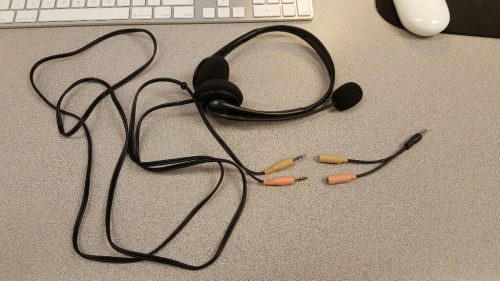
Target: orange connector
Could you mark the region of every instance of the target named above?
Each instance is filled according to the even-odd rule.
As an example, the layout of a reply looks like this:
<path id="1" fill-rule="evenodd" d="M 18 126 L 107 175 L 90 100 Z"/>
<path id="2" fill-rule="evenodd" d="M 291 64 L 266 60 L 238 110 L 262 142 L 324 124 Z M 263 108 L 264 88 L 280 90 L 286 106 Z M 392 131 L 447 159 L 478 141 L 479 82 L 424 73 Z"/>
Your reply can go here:
<path id="1" fill-rule="evenodd" d="M 284 176 L 286 177 L 281 177 L 268 179 L 264 179 L 263 184 L 266 186 L 286 186 L 293 185 L 295 182 L 305 180 L 308 178 L 304 177 L 297 178 L 289 176 Z"/>
<path id="2" fill-rule="evenodd" d="M 327 182 L 329 185 L 333 185 L 340 184 L 348 183 L 357 179 L 357 176 L 352 174 L 346 173 L 341 173 L 343 174 L 339 174 L 330 176 L 327 177 Z"/>

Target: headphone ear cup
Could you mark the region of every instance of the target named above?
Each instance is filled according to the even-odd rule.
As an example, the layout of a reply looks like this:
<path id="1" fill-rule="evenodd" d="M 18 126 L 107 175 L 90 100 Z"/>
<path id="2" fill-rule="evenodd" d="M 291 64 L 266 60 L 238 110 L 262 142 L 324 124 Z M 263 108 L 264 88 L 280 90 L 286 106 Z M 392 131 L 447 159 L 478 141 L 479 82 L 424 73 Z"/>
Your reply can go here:
<path id="1" fill-rule="evenodd" d="M 226 102 L 236 106 L 240 106 L 243 101 L 243 97 L 242 93 L 238 87 L 234 84 L 226 80 L 220 79 L 214 79 L 203 82 L 199 85 L 194 95 L 196 100 L 201 103 L 205 105 L 212 100 L 222 100 Z"/>
<path id="2" fill-rule="evenodd" d="M 193 78 L 193 85 L 196 90 L 203 82 L 216 79 L 224 80 L 228 81 L 229 77 L 229 65 L 225 58 L 221 56 L 212 56 L 203 60 L 198 66 L 195 71 Z"/>

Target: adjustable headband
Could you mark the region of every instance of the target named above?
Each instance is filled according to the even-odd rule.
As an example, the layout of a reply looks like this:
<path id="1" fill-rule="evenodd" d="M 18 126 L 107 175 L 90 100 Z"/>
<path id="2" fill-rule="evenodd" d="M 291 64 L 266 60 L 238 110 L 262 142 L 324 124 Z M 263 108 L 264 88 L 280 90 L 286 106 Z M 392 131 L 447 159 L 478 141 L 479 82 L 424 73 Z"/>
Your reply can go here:
<path id="1" fill-rule="evenodd" d="M 286 120 L 295 115 L 299 115 L 299 116 L 317 108 L 326 102 L 333 91 L 335 79 L 335 72 L 334 63 L 331 56 L 326 48 L 320 40 L 311 33 L 303 29 L 291 26 L 280 25 L 276 25 L 253 30 L 235 39 L 219 50 L 213 55 L 225 57 L 238 47 L 256 37 L 260 35 L 272 32 L 282 32 L 294 35 L 300 38 L 308 44 L 319 56 L 323 62 L 328 72 L 330 80 L 329 86 L 325 94 L 317 101 L 311 105 L 290 110 L 274 111 L 266 111 L 270 118 L 276 117 L 280 119 L 279 115 Z M 243 121 L 239 118 L 225 118 L 228 116 L 218 115 L 221 117 L 228 119 Z M 274 121 L 272 120 L 249 120 L 252 121 Z"/>

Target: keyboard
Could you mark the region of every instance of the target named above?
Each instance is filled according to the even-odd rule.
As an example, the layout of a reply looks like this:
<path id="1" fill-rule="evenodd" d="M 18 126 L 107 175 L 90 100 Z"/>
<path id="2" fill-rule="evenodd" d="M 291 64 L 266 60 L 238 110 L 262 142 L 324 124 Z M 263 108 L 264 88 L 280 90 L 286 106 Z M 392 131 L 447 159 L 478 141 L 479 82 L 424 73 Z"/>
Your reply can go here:
<path id="1" fill-rule="evenodd" d="M 104 25 L 137 24 L 170 24 L 193 23 L 224 23 L 245 22 L 313 20 L 313 0 L 0 0 L 0 28 L 44 27 L 51 26 Z"/>

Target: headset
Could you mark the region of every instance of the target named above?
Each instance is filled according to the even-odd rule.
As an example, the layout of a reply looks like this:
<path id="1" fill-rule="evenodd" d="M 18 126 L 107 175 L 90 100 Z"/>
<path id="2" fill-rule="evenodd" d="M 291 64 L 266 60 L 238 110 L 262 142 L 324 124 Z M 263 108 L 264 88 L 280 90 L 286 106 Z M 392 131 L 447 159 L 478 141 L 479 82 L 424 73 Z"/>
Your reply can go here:
<path id="1" fill-rule="evenodd" d="M 268 122 L 289 120 L 308 116 L 334 107 L 340 111 L 346 110 L 356 105 L 362 98 L 363 94 L 360 86 L 352 82 L 345 84 L 333 92 L 335 73 L 333 60 L 324 45 L 313 34 L 296 27 L 279 25 L 256 29 L 237 38 L 211 56 L 203 60 L 198 66 L 193 76 L 194 91 L 189 88 L 186 82 L 166 77 L 150 79 L 140 86 L 135 95 L 129 119 L 116 95 L 117 90 L 140 74 L 152 64 L 157 51 L 157 41 L 153 34 L 147 30 L 134 28 L 117 30 L 101 36 L 78 49 L 65 53 L 53 55 L 41 59 L 32 66 L 29 76 L 32 88 L 42 101 L 55 111 L 57 126 L 60 134 L 66 137 L 71 137 L 78 131 L 83 129 L 87 142 L 87 164 L 81 205 L 75 220 L 72 237 L 73 247 L 76 253 L 85 259 L 108 263 L 132 263 L 146 260 L 190 270 L 197 270 L 207 267 L 217 260 L 227 243 L 242 213 L 246 201 L 247 191 L 247 175 L 265 186 L 286 186 L 307 178 L 282 177 L 265 179 L 259 177 L 287 169 L 304 156 L 282 160 L 261 171 L 255 171 L 246 167 L 212 126 L 206 115 L 207 112 L 214 117 L 237 121 Z M 165 173 L 200 165 L 216 164 L 219 168 L 220 176 L 212 191 L 201 200 L 172 232 L 155 248 L 145 252 L 128 249 L 114 241 L 112 233 L 112 212 L 115 192 L 123 164 L 127 156 L 136 164 L 147 171 Z M 311 46 L 321 58 L 329 74 L 330 81 L 328 90 L 317 102 L 304 107 L 279 111 L 258 111 L 242 107 L 243 95 L 236 85 L 229 81 L 229 65 L 225 58 L 231 51 L 257 36 L 269 32 L 283 32 L 298 36 Z M 73 82 L 60 96 L 56 104 L 48 99 L 36 85 L 36 75 L 38 68 L 46 62 L 71 57 L 82 53 L 105 40 L 116 36 L 140 33 L 147 35 L 152 43 L 153 50 L 149 59 L 114 85 L 96 77 L 85 77 Z M 79 233 L 89 199 L 93 156 L 91 132 L 86 121 L 100 102 L 106 97 L 110 97 L 121 119 L 125 133 L 125 140 L 110 181 L 105 214 L 105 226 L 107 242 L 120 256 L 85 253 L 79 246 Z M 142 161 L 140 153 L 140 129 L 142 123 L 153 111 L 194 104 L 206 127 L 232 160 L 217 157 L 198 155 L 177 158 Z M 161 256 L 156 254 L 172 241 L 215 194 L 223 182 L 226 166 L 233 166 L 241 177 L 241 197 L 233 216 L 211 257 L 201 264 L 192 264 L 171 258 Z M 331 184 L 346 183 L 379 170 L 422 139 L 422 133 L 418 133 L 408 140 L 400 150 L 391 156 L 380 160 L 360 160 L 348 159 L 334 155 L 320 155 L 319 159 L 320 163 L 337 164 L 351 163 L 362 164 L 380 164 L 369 172 L 357 175 L 343 174 L 328 177 L 327 182 Z M 178 85 L 190 98 L 153 106 L 136 119 L 136 109 L 140 96 L 148 86 L 157 83 Z M 70 94 L 75 87 L 88 83 L 99 85 L 104 89 L 87 108 L 81 116 L 63 109 L 62 105 L 64 98 Z M 77 120 L 75 124 L 66 130 L 63 115 Z"/>
<path id="2" fill-rule="evenodd" d="M 335 77 L 334 63 L 327 49 L 318 38 L 308 31 L 293 26 L 277 25 L 255 29 L 237 38 L 203 61 L 198 65 L 193 75 L 194 99 L 203 105 L 205 111 L 216 117 L 236 121 L 268 122 L 289 120 L 308 116 L 334 107 L 339 111 L 343 111 L 353 107 L 362 100 L 363 93 L 361 88 L 358 84 L 351 82 L 344 85 L 333 92 Z M 243 93 L 235 84 L 229 81 L 230 67 L 225 57 L 241 45 L 258 36 L 272 32 L 282 32 L 297 36 L 307 43 L 317 53 L 328 72 L 329 78 L 329 85 L 325 94 L 317 101 L 307 106 L 293 109 L 278 111 L 259 111 L 241 107 L 243 100 Z M 327 103 L 330 98 L 331 102 Z"/>

